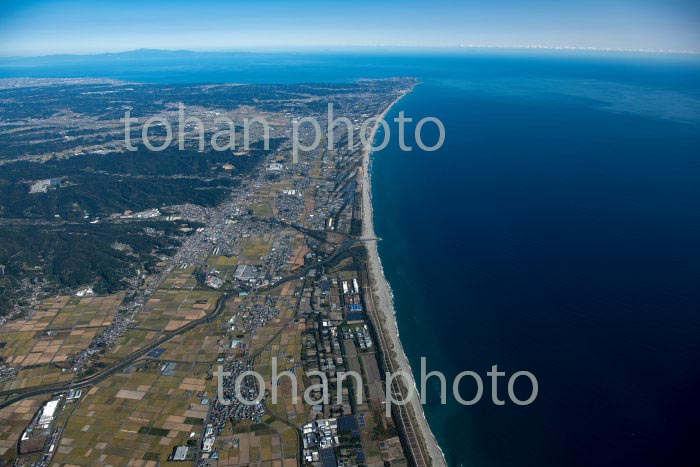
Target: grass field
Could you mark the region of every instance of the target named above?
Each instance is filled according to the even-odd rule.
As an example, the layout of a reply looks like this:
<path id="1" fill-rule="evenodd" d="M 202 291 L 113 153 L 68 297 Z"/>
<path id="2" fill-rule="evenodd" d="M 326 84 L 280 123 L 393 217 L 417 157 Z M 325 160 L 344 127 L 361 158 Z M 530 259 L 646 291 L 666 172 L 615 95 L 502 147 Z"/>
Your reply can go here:
<path id="1" fill-rule="evenodd" d="M 261 264 L 260 257 L 267 257 L 269 254 L 272 247 L 273 239 L 273 234 L 263 234 L 261 235 L 252 235 L 249 237 L 241 238 L 240 245 L 239 263 L 244 264 L 258 265 Z"/>

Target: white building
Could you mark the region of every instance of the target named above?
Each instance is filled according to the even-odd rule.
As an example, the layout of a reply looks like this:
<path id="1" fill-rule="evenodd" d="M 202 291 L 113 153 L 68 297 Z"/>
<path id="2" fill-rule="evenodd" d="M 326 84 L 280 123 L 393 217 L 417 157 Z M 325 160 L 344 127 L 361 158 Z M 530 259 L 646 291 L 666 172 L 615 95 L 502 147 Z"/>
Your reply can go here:
<path id="1" fill-rule="evenodd" d="M 41 425 L 48 425 L 53 421 L 56 410 L 60 401 L 58 400 L 51 400 L 43 407 L 42 412 L 40 416 L 38 424 Z"/>

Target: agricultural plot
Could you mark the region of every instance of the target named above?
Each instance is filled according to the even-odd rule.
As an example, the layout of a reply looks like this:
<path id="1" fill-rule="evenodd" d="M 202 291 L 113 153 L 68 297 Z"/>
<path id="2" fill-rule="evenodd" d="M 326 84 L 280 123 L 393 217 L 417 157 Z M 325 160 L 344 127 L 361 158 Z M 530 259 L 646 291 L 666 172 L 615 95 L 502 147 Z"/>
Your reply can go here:
<path id="1" fill-rule="evenodd" d="M 293 283 L 286 283 L 269 293 L 277 298 L 276 307 L 279 311 L 279 315 L 264 326 L 257 329 L 249 340 L 251 355 L 255 356 L 254 364 L 255 370 L 262 375 L 266 383 L 266 389 L 272 392 L 272 358 L 276 358 L 278 374 L 283 371 L 290 371 L 296 374 L 298 383 L 297 389 L 299 397 L 294 405 L 292 398 L 292 386 L 288 377 L 281 378 L 277 387 L 277 405 L 268 400 L 267 406 L 270 411 L 278 417 L 300 425 L 306 422 L 305 406 L 301 397 L 305 388 L 301 356 L 302 346 L 302 334 L 305 329 L 305 323 L 295 319 L 295 289 Z"/>
<path id="2" fill-rule="evenodd" d="M 153 342 L 162 334 L 158 331 L 148 331 L 136 329 L 129 329 L 117 342 L 115 346 L 106 354 L 101 357 L 101 361 L 108 365 L 118 362 L 131 354 Z"/>
<path id="3" fill-rule="evenodd" d="M 152 465 L 166 461 L 174 446 L 188 443 L 192 432 L 200 433 L 210 406 L 202 403 L 202 397 L 197 397 L 198 392 L 215 393 L 215 383 L 206 380 L 207 365 L 175 364 L 164 369 L 163 365 L 154 362 L 137 364 L 129 373 L 122 373 L 112 376 L 90 390 L 70 418 L 56 455 L 55 462 L 83 465 Z"/>
<path id="4" fill-rule="evenodd" d="M 48 384 L 71 379 L 71 375 L 64 373 L 60 367 L 73 355 L 88 347 L 95 336 L 110 325 L 124 297 L 123 293 L 98 297 L 81 297 L 61 296 L 45 300 L 28 319 L 10 321 L 0 328 L 0 358 L 8 364 L 19 369 L 17 377 L 0 385 L 0 390 L 12 390 L 37 385 Z"/>
<path id="5" fill-rule="evenodd" d="M 273 216 L 274 214 L 271 200 L 265 198 L 257 203 L 252 204 L 251 207 L 253 210 L 253 212 L 256 216 L 268 218 Z"/>
<path id="6" fill-rule="evenodd" d="M 65 361 L 71 353 L 87 348 L 96 333 L 110 325 L 124 296 L 119 294 L 100 297 L 76 297 L 62 296 L 46 300 L 29 319 L 10 321 L 0 328 L 0 357 L 10 364 L 17 367 L 49 363 L 59 363 Z"/>
<path id="7" fill-rule="evenodd" d="M 305 265 L 305 255 L 311 251 L 306 244 L 305 240 L 305 236 L 302 234 L 297 234 L 294 239 L 294 247 L 293 252 L 290 256 L 290 270 L 292 271 Z"/>
<path id="8" fill-rule="evenodd" d="M 273 239 L 273 234 L 260 234 L 240 239 L 239 250 L 240 250 L 238 262 L 241 264 L 262 265 L 262 262 L 259 257 L 267 257 L 269 254 L 272 247 Z"/>
<path id="9" fill-rule="evenodd" d="M 14 379 L 3 382 L 0 386 L 0 391 L 11 391 L 36 386 L 70 381 L 75 375 L 56 366 L 48 364 L 44 365 L 34 366 L 26 368 L 21 368 Z"/>
<path id="10" fill-rule="evenodd" d="M 240 340 L 236 337 L 239 333 L 235 326 L 236 320 L 240 305 L 244 302 L 244 297 L 229 297 L 227 301 L 223 312 L 216 317 L 192 330 L 176 337 L 162 346 L 164 352 L 161 358 L 181 362 L 215 362 L 219 356 L 230 357 L 242 357 L 244 353 L 242 346 L 231 346 L 232 342 Z"/>
<path id="11" fill-rule="evenodd" d="M 170 289 L 161 288 L 155 292 L 135 319 L 134 327 L 139 329 L 161 331 L 175 331 L 190 322 L 204 317 L 214 311 L 218 299 L 222 293 L 206 290 Z"/>
<path id="12" fill-rule="evenodd" d="M 194 289 L 197 285 L 196 279 L 193 274 L 195 269 L 194 266 L 189 266 L 183 269 L 174 269 L 164 281 L 160 288 L 163 289 Z"/>
<path id="13" fill-rule="evenodd" d="M 217 439 L 217 447 L 219 455 L 218 461 L 210 461 L 211 465 L 218 467 L 227 467 L 252 465 L 289 467 L 298 465 L 296 459 L 298 448 L 298 441 L 296 431 L 287 425 L 270 417 L 265 423 L 255 424 L 248 422 L 240 424 L 233 429 L 231 434 L 225 434 Z"/>
<path id="14" fill-rule="evenodd" d="M 297 425 L 303 425 L 306 421 L 306 413 L 309 408 L 303 401 L 303 393 L 306 388 L 301 356 L 302 346 L 302 333 L 305 329 L 305 324 L 300 322 L 291 322 L 285 325 L 274 327 L 275 332 L 282 330 L 280 334 L 276 335 L 270 344 L 263 349 L 255 359 L 255 368 L 264 378 L 267 391 L 277 391 L 276 404 L 271 401 L 266 404 L 271 413 L 278 417 L 289 421 Z M 272 375 L 272 358 L 276 358 L 277 374 L 288 371 L 296 376 L 297 399 L 295 404 L 292 397 L 293 391 L 291 379 L 283 375 L 279 378 L 275 388 L 273 388 Z"/>
<path id="15" fill-rule="evenodd" d="M 50 324 L 49 329 L 72 329 L 78 327 L 105 327 L 110 325 L 115 314 L 124 298 L 124 293 L 94 297 L 70 297 L 57 315 Z"/>
<path id="16" fill-rule="evenodd" d="M 215 362 L 219 354 L 228 348 L 223 342 L 219 343 L 222 337 L 215 335 L 210 335 L 209 325 L 203 325 L 196 329 L 175 337 L 161 347 L 166 351 L 163 354 L 162 358 L 181 362 Z"/>
<path id="17" fill-rule="evenodd" d="M 274 194 L 270 186 L 264 186 L 255 190 L 255 196 L 250 200 L 252 201 L 250 207 L 253 211 L 254 215 L 266 218 L 272 217 L 275 213 L 273 209 L 274 199 Z"/>
<path id="18" fill-rule="evenodd" d="M 18 442 L 23 432 L 43 403 L 50 398 L 50 395 L 26 399 L 0 410 L 0 465 L 5 461 L 10 460 L 16 457 Z"/>
<path id="19" fill-rule="evenodd" d="M 233 275 L 240 259 L 236 256 L 213 255 L 208 257 L 206 261 L 210 268 L 215 270 L 218 272 L 217 276 L 223 279 L 230 279 Z"/>

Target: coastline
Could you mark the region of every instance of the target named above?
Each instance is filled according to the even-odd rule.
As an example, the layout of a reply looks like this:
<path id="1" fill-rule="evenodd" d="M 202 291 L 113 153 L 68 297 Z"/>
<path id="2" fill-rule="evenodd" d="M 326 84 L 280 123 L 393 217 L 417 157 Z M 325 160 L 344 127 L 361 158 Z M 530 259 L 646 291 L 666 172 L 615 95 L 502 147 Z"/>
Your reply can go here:
<path id="1" fill-rule="evenodd" d="M 360 181 L 362 192 L 362 238 L 367 250 L 370 279 L 372 283 L 372 292 L 377 299 L 375 306 L 379 316 L 383 322 L 377 323 L 379 330 L 390 343 L 391 349 L 385 349 L 396 366 L 410 375 L 410 380 L 404 384 L 412 385 L 415 391 L 415 395 L 407 407 L 411 407 L 417 426 L 425 450 L 430 458 L 430 466 L 447 466 L 444 454 L 440 448 L 435 437 L 430 428 L 419 397 L 416 381 L 400 340 L 394 305 L 392 290 L 385 276 L 382 264 L 378 252 L 376 235 L 374 230 L 371 188 L 371 177 L 369 171 L 370 160 L 372 152 L 371 147 L 363 148 L 363 172 Z M 377 120 L 370 130 L 368 141 L 373 145 L 380 121 L 384 119 L 393 106 L 414 89 L 404 92 L 385 108 L 383 112 L 377 116 Z"/>

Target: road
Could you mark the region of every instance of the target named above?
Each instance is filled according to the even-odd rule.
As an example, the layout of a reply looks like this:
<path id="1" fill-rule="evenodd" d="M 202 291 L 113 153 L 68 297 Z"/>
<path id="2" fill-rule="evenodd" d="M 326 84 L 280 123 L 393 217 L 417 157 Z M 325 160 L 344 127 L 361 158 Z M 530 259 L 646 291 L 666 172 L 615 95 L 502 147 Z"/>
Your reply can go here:
<path id="1" fill-rule="evenodd" d="M 217 303 L 215 310 L 212 314 L 189 323 L 181 328 L 166 335 L 149 345 L 133 353 L 115 365 L 104 370 L 97 374 L 67 383 L 30 388 L 23 390 L 6 391 L 0 392 L 0 396 L 11 394 L 19 394 L 0 403 L 0 409 L 7 407 L 26 398 L 66 391 L 70 389 L 78 389 L 93 385 L 118 372 L 126 368 L 146 354 L 176 337 L 197 327 L 208 322 L 219 315 L 223 310 L 227 299 L 229 295 L 221 295 Z"/>

